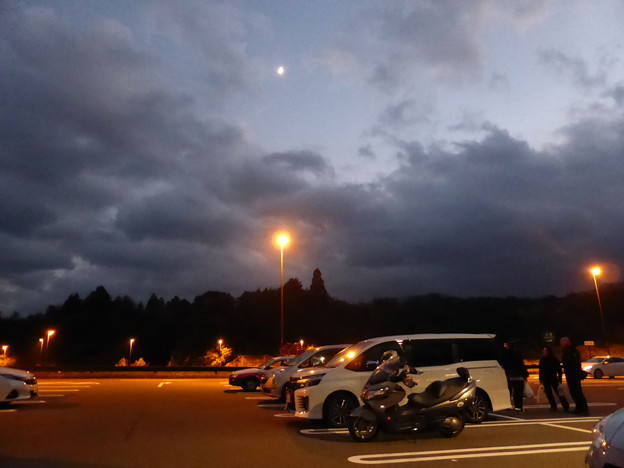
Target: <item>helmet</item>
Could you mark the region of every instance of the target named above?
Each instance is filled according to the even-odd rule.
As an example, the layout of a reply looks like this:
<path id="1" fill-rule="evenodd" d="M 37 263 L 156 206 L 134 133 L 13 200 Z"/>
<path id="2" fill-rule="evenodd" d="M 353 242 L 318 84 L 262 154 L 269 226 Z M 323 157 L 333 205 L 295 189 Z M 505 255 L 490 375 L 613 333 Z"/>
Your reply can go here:
<path id="1" fill-rule="evenodd" d="M 383 353 L 381 357 L 381 361 L 387 361 L 391 362 L 397 360 L 399 356 L 398 355 L 397 351 L 393 350 L 388 350 Z"/>

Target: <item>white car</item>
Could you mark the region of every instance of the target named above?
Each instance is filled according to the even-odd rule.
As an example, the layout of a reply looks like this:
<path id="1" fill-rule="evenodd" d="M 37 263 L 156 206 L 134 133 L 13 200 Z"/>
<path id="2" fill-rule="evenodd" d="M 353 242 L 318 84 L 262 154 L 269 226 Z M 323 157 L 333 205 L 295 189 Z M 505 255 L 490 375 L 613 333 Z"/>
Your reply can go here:
<path id="1" fill-rule="evenodd" d="M 592 444 L 586 456 L 585 462 L 585 466 L 589 468 L 602 468 L 611 467 L 615 468 L 624 466 L 624 409 L 620 409 L 599 421 L 593 429 L 593 439 Z"/>
<path id="2" fill-rule="evenodd" d="M 359 397 L 363 387 L 373 370 L 378 366 L 382 354 L 388 350 L 394 350 L 405 357 L 408 364 L 423 372 L 417 379 L 419 384 L 413 391 L 422 391 L 432 382 L 457 376 L 456 369 L 461 366 L 467 368 L 477 384 L 476 399 L 464 416 L 467 422 L 479 423 L 491 412 L 510 408 L 510 396 L 504 371 L 498 361 L 499 349 L 495 341 L 495 335 L 485 334 L 418 334 L 374 338 L 362 341 L 343 350 L 323 366 L 315 368 L 301 374 L 294 391 L 294 413 L 297 417 L 311 419 L 322 419 L 331 427 L 345 427 L 351 411 L 361 404 Z"/>
<path id="3" fill-rule="evenodd" d="M 582 363 L 582 369 L 594 378 L 597 379 L 601 379 L 604 375 L 613 378 L 616 376 L 624 376 L 624 358 L 613 356 L 597 356 Z"/>
<path id="4" fill-rule="evenodd" d="M 285 366 L 266 371 L 261 380 L 263 393 L 276 398 L 285 398 L 286 384 L 292 375 L 307 369 L 321 365 L 327 362 L 340 351 L 349 346 L 348 344 L 341 344 L 337 345 L 329 345 L 309 349 L 291 360 Z"/>
<path id="5" fill-rule="evenodd" d="M 17 369 L 6 367 L 0 367 L 0 403 L 4 403 L 19 400 L 29 399 L 38 395 L 38 386 L 36 378 L 32 373 Z"/>

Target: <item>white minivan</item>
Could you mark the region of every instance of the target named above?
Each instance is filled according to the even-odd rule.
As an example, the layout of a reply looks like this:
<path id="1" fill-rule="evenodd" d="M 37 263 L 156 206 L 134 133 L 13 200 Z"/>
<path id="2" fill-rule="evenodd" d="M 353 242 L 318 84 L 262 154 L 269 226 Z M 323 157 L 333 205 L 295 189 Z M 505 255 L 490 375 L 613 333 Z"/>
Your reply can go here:
<path id="1" fill-rule="evenodd" d="M 416 334 L 372 338 L 357 343 L 341 351 L 323 366 L 311 369 L 297 376 L 298 380 L 294 383 L 294 410 L 297 417 L 312 419 L 322 419 L 331 427 L 345 427 L 352 410 L 361 404 L 359 397 L 363 387 L 372 372 L 379 364 L 381 355 L 388 350 L 397 350 L 406 360 L 409 365 L 420 370 L 422 374 L 414 377 L 419 384 L 411 391 L 420 393 L 433 381 L 446 379 L 456 376 L 456 367 L 466 367 L 477 382 L 477 395 L 475 403 L 466 414 L 466 422 L 480 423 L 490 412 L 510 408 L 510 396 L 504 371 L 498 361 L 498 347 L 493 334 Z"/>

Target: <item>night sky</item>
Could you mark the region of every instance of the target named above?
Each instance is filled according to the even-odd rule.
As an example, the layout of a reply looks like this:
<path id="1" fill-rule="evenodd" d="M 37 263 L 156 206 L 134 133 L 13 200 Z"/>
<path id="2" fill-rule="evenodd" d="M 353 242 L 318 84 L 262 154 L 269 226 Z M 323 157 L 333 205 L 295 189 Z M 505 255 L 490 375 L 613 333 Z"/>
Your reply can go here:
<path id="1" fill-rule="evenodd" d="M 490 0 L 356 1 L 155 1 L 100 0 L 0 1 L 0 311 L 38 312 L 76 292 L 84 296 L 101 284 L 111 293 L 144 301 L 152 294 L 190 299 L 210 289 L 238 295 L 247 290 L 279 287 L 279 253 L 272 236 L 286 229 L 293 238 L 285 253 L 285 277 L 297 277 L 308 288 L 314 268 L 320 268 L 331 296 L 352 301 L 436 292 L 464 296 L 534 296 L 592 289 L 588 267 L 597 262 L 607 266 L 603 281 L 619 281 L 624 249 L 624 2 L 611 0 L 509 1 Z"/>

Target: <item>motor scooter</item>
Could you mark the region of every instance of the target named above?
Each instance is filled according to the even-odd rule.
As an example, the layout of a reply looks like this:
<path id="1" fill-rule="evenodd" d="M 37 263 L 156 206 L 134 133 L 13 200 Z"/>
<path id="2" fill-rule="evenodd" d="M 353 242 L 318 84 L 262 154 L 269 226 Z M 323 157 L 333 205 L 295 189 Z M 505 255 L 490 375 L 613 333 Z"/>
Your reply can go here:
<path id="1" fill-rule="evenodd" d="M 458 377 L 433 382 L 421 393 L 412 393 L 407 396 L 406 387 L 411 388 L 418 384 L 408 375 L 423 373 L 402 363 L 394 351 L 395 355 L 385 359 L 376 369 L 366 383 L 360 397 L 364 404 L 351 412 L 348 428 L 352 438 L 359 442 L 366 442 L 375 438 L 380 430 L 390 433 L 398 433 L 406 431 L 437 430 L 443 437 L 455 437 L 461 433 L 464 427 L 463 415 L 467 407 L 473 403 L 476 392 L 476 382 L 471 378 L 468 370 L 462 366 L 457 368 Z"/>

